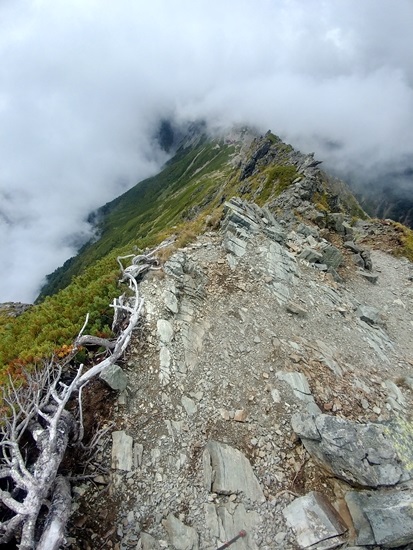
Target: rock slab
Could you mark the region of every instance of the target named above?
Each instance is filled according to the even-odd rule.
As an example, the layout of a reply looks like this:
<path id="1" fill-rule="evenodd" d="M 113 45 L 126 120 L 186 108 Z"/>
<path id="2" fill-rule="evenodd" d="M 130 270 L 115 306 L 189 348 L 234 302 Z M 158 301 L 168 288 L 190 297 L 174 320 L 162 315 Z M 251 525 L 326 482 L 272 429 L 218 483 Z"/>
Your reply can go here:
<path id="1" fill-rule="evenodd" d="M 128 384 L 128 377 L 120 366 L 114 364 L 107 367 L 101 372 L 100 377 L 110 388 L 115 390 L 124 391 Z"/>
<path id="2" fill-rule="evenodd" d="M 195 529 L 186 525 L 172 514 L 169 514 L 167 519 L 163 522 L 173 548 L 177 550 L 198 550 L 199 544 L 198 539 L 198 535 Z"/>
<path id="3" fill-rule="evenodd" d="M 219 494 L 228 495 L 241 493 L 247 498 L 253 501 L 263 502 L 265 499 L 263 492 L 248 460 L 240 451 L 228 445 L 214 441 L 209 441 L 203 454 L 204 477 L 206 489 Z"/>
<path id="4" fill-rule="evenodd" d="M 131 471 L 133 467 L 133 441 L 132 437 L 127 435 L 124 431 L 113 431 L 112 434 L 112 468 L 115 469 L 127 471 Z"/>
<path id="5" fill-rule="evenodd" d="M 403 546 L 413 541 L 413 495 L 411 491 L 391 490 L 393 491 L 371 491 L 351 492 L 347 493 L 345 498 L 357 533 L 357 544 L 378 545 L 385 548 L 393 548 Z"/>
<path id="6" fill-rule="evenodd" d="M 316 548 L 325 550 L 335 548 L 343 544 L 344 540 L 342 535 L 348 530 L 342 519 L 323 494 L 313 491 L 302 497 L 296 499 L 283 510 L 283 514 L 287 522 L 295 533 L 297 542 L 301 548 L 308 548 L 317 545 Z"/>

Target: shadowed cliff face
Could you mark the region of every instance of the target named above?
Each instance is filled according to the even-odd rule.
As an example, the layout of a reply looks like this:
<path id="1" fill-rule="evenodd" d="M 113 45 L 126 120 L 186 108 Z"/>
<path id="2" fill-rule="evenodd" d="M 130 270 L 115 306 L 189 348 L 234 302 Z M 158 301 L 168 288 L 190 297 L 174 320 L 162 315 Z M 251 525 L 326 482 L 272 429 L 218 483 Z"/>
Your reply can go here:
<path id="1" fill-rule="evenodd" d="M 386 187 L 370 193 L 366 192 L 360 193 L 356 192 L 362 206 L 372 216 L 384 219 L 391 219 L 407 226 L 413 229 L 413 204 L 412 191 L 409 191 L 395 187 Z"/>
<path id="2" fill-rule="evenodd" d="M 342 176 L 352 190 L 362 206 L 370 216 L 385 219 L 390 219 L 404 224 L 411 228 L 413 227 L 413 168 L 409 167 L 400 169 L 396 167 L 391 171 L 387 171 L 370 178 L 365 174 L 358 174 L 353 171 L 347 175 L 345 171 L 342 172 Z"/>

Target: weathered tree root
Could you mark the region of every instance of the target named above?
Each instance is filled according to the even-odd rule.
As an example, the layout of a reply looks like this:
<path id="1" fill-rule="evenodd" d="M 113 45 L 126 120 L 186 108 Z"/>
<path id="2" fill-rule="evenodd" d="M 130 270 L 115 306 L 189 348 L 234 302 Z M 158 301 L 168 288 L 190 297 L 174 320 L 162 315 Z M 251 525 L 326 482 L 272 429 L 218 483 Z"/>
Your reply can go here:
<path id="1" fill-rule="evenodd" d="M 59 364 L 52 359 L 37 370 L 26 375 L 27 383 L 21 387 L 17 387 L 11 378 L 8 387 L 3 390 L 3 401 L 8 410 L 0 421 L 0 503 L 9 510 L 11 517 L 0 524 L 0 545 L 15 539 L 20 540 L 19 550 L 57 550 L 63 542 L 66 525 L 70 512 L 71 498 L 69 481 L 57 473 L 70 440 L 81 441 L 83 430 L 81 408 L 81 390 L 92 378 L 114 363 L 121 357 L 128 345 L 134 328 L 137 324 L 143 307 L 143 299 L 139 296 L 137 278 L 158 265 L 154 253 L 172 242 L 166 241 L 153 251 L 137 256 L 127 256 L 132 258 L 131 266 L 124 268 L 121 261 L 127 257 L 117 258 L 122 272 L 121 282 L 128 282 L 133 295 L 128 297 L 124 294 L 114 301 L 114 330 L 121 324 L 121 328 L 115 341 L 111 341 L 83 334 L 88 321 L 88 316 L 74 344 L 72 358 L 80 346 L 92 345 L 106 348 L 107 357 L 84 373 L 82 364 L 69 386 L 61 383 L 62 367 L 68 363 Z M 77 396 L 79 420 L 75 420 L 74 414 L 65 409 L 68 401 Z M 24 447 L 28 434 L 36 444 L 35 458 L 30 458 Z M 45 503 L 49 503 L 49 513 L 39 536 L 39 515 Z"/>

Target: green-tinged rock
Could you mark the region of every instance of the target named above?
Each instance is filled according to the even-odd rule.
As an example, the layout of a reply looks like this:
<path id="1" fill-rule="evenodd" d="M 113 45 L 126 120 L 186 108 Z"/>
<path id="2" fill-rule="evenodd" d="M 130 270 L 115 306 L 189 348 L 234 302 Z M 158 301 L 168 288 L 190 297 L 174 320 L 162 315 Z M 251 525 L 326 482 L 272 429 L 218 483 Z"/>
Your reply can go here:
<path id="1" fill-rule="evenodd" d="M 353 485 L 367 487 L 394 486 L 403 479 L 409 478 L 409 473 L 404 466 L 400 458 L 400 454 L 396 449 L 393 437 L 389 436 L 389 428 L 379 424 L 359 424 L 343 418 L 321 414 L 316 416 L 306 413 L 299 413 L 293 417 L 293 428 L 300 437 L 309 453 L 335 475 Z"/>

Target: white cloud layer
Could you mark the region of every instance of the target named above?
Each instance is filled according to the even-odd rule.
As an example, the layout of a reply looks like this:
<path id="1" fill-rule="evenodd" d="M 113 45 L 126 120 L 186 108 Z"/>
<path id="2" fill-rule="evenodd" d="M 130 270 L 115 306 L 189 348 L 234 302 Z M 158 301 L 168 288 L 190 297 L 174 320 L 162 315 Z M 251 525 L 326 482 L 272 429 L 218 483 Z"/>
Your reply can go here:
<path id="1" fill-rule="evenodd" d="M 170 116 L 179 119 L 207 118 L 212 124 L 225 125 L 240 122 L 270 129 L 303 150 L 312 151 L 337 170 L 377 176 L 397 167 L 412 166 L 413 122 L 413 32 L 413 3 L 409 0 L 225 0 L 150 0 L 70 0 L 2 0 L 0 7 L 0 300 L 33 301 L 45 276 L 75 253 L 79 239 L 92 233 L 86 221 L 87 214 L 158 169 L 166 157 L 152 145 L 153 131 L 161 117 Z"/>

